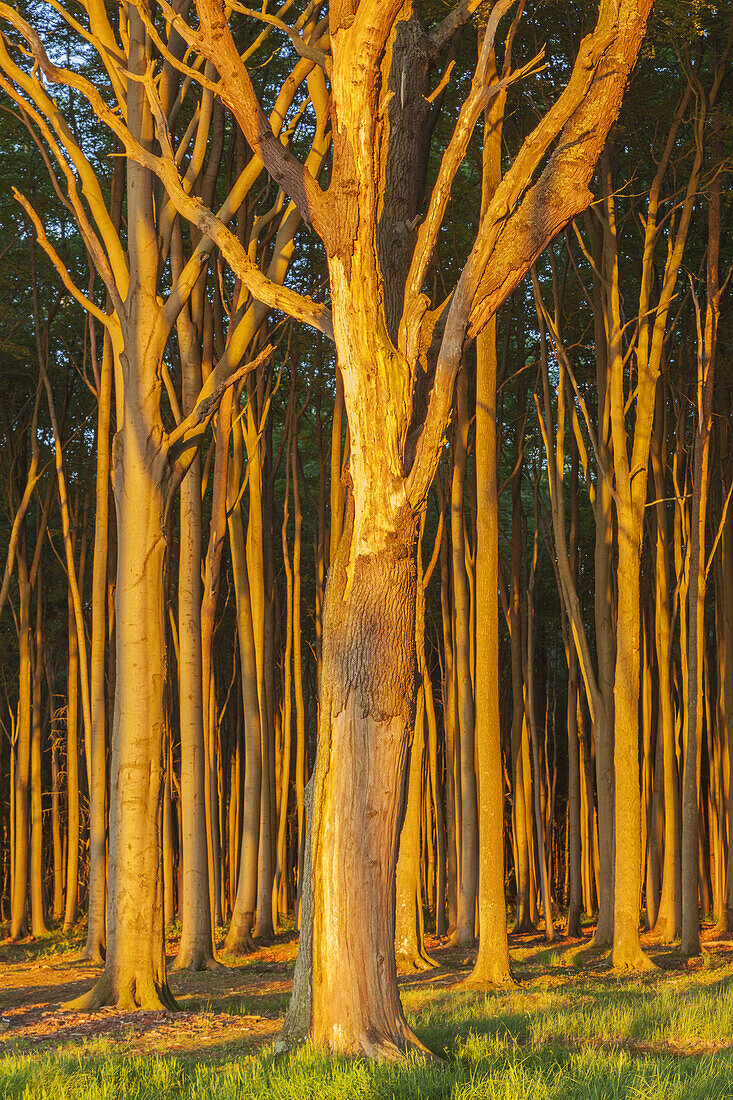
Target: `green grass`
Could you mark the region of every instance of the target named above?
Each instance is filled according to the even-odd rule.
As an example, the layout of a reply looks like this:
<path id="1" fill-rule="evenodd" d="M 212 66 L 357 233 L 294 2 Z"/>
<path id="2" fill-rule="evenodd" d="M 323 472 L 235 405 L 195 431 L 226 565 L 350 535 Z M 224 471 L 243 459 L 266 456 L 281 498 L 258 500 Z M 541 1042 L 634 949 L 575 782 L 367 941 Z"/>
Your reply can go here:
<path id="1" fill-rule="evenodd" d="M 328 1059 L 308 1048 L 277 1059 L 269 1050 L 246 1056 L 236 1039 L 213 1054 L 203 1046 L 198 1054 L 141 1056 L 108 1039 L 69 1043 L 54 1053 L 25 1051 L 0 1057 L 0 1097 L 28 1100 L 180 1100 L 415 1100 L 710 1100 L 729 1100 L 733 1095 L 733 1052 L 721 1049 L 733 1036 L 733 964 L 710 955 L 705 966 L 693 972 L 674 969 L 638 978 L 581 970 L 570 949 L 557 948 L 550 957 L 539 951 L 522 953 L 517 966 L 526 983 L 514 990 L 485 994 L 431 986 L 405 990 L 403 999 L 411 1024 L 425 1044 L 442 1057 L 442 1064 L 373 1065 L 362 1060 Z M 231 1012 L 247 1011 L 247 1002 L 241 1000 L 226 1007 Z M 280 995 L 272 1007 L 282 1011 Z"/>

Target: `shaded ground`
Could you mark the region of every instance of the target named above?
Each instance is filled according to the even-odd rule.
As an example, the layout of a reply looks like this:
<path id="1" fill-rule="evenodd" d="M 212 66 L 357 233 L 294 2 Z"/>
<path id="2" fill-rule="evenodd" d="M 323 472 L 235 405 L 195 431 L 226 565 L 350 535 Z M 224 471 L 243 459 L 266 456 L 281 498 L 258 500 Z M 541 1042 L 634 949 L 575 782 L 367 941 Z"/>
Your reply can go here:
<path id="1" fill-rule="evenodd" d="M 138 1054 L 167 1052 L 217 1058 L 235 1045 L 244 1054 L 272 1040 L 277 1033 L 290 991 L 297 941 L 292 934 L 284 941 L 262 947 L 244 959 L 228 959 L 219 972 L 170 973 L 169 982 L 180 1007 L 180 1012 L 121 1012 L 109 1007 L 90 1013 L 67 1012 L 62 1005 L 90 988 L 101 969 L 79 959 L 79 949 L 67 950 L 63 938 L 52 936 L 47 940 L 0 944 L 0 1054 L 23 1053 L 30 1049 L 51 1051 L 98 1039 L 112 1039 L 118 1053 Z M 168 962 L 175 957 L 176 940 L 170 940 Z"/>
<path id="2" fill-rule="evenodd" d="M 182 1011 L 121 1013 L 110 1007 L 90 1014 L 64 1011 L 62 1004 L 88 989 L 99 969 L 79 959 L 79 938 L 72 944 L 58 933 L 42 940 L 0 944 L 0 1055 L 77 1050 L 98 1039 L 112 1041 L 116 1055 L 172 1054 L 213 1061 L 254 1053 L 276 1037 L 288 1000 L 297 945 L 292 933 L 242 959 L 227 958 L 220 972 L 171 973 L 170 984 Z M 539 933 L 511 937 L 513 964 L 520 988 L 503 996 L 504 1021 L 513 999 L 520 998 L 522 1019 L 543 1011 L 543 1000 L 554 993 L 570 993 L 575 1007 L 607 992 L 617 1001 L 625 989 L 653 997 L 683 979 L 686 989 L 697 971 L 712 992 L 718 981 L 727 985 L 733 975 L 733 942 L 713 940 L 709 930 L 703 957 L 686 961 L 676 948 L 663 947 L 648 940 L 646 944 L 660 971 L 642 978 L 612 974 L 605 956 L 589 949 L 589 938 L 547 945 Z M 672 1057 L 693 1057 L 733 1050 L 733 1036 L 729 1032 L 718 1037 L 669 1034 L 657 1037 L 619 1033 L 567 1035 L 560 1028 L 554 1041 L 568 1050 L 601 1048 Z M 439 965 L 433 970 L 400 976 L 407 1007 L 429 1005 L 437 1011 L 454 1001 L 473 964 L 475 952 L 444 945 L 428 938 L 427 949 Z M 504 1028 L 504 1040 L 520 1048 L 535 1042 L 535 1030 Z M 172 961 L 177 943 L 172 938 L 167 946 Z M 588 996 L 588 980 L 595 978 L 593 998 Z"/>

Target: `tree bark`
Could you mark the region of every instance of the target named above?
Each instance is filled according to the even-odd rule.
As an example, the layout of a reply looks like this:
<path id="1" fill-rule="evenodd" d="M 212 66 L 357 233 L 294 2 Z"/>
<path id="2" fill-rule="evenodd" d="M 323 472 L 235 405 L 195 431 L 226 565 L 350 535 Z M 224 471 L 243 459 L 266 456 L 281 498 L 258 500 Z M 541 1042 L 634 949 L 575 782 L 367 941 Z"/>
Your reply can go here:
<path id="1" fill-rule="evenodd" d="M 79 820 L 78 737 L 78 650 L 73 606 L 70 591 L 68 597 L 68 644 L 66 725 L 67 729 L 66 748 L 67 800 L 67 853 L 66 876 L 66 900 L 63 927 L 68 932 L 74 924 L 77 916 L 79 846 L 80 834 Z"/>
<path id="2" fill-rule="evenodd" d="M 13 863 L 10 940 L 15 942 L 27 933 L 27 898 L 29 863 L 29 829 L 30 825 L 29 806 L 29 790 L 31 766 L 31 643 L 30 586 L 24 545 L 20 545 L 16 554 L 19 592 L 19 691 L 14 774 Z"/>
<path id="3" fill-rule="evenodd" d="M 461 765 L 461 855 L 459 880 L 457 925 L 452 941 L 456 945 L 471 946 L 475 937 L 475 914 L 478 877 L 478 817 L 476 776 L 474 759 L 475 741 L 475 714 L 471 667 L 471 618 L 465 557 L 464 506 L 464 487 L 469 419 L 466 368 L 459 373 L 456 390 L 456 422 L 454 436 L 454 465 L 451 500 L 451 511 L 454 617 L 456 693 Z"/>
<path id="4" fill-rule="evenodd" d="M 354 502 L 350 497 L 345 532 L 329 574 L 324 607 L 324 637 L 320 735 L 314 778 L 313 817 L 310 830 L 313 909 L 312 929 L 301 925 L 301 941 L 310 934 L 310 951 L 299 952 L 293 998 L 280 1040 L 285 1043 L 304 1040 L 310 1033 L 315 1043 L 346 1053 L 394 1059 L 411 1050 L 426 1051 L 406 1024 L 397 992 L 394 943 L 395 929 L 395 878 L 399 831 L 405 807 L 405 775 L 415 710 L 415 609 L 417 570 L 417 534 L 415 520 L 402 508 L 389 524 L 359 524 L 359 538 L 354 530 Z M 359 988 L 360 998 L 353 998 L 352 989 Z"/>

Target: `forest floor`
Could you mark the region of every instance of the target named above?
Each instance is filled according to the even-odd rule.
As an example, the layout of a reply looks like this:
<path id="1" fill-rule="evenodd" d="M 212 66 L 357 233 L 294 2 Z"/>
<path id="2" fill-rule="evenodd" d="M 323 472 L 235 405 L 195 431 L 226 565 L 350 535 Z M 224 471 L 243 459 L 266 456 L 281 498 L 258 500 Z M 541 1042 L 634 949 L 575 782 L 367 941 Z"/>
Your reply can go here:
<path id="1" fill-rule="evenodd" d="M 547 944 L 541 934 L 510 937 L 516 988 L 480 993 L 462 988 L 475 953 L 447 947 L 428 937 L 427 947 L 438 966 L 428 971 L 400 976 L 402 995 L 409 1022 L 421 1039 L 443 1060 L 440 1064 L 373 1065 L 362 1060 L 326 1059 L 309 1049 L 277 1058 L 271 1049 L 288 1001 L 297 943 L 293 932 L 243 958 L 223 958 L 227 965 L 215 973 L 172 973 L 169 979 L 181 1011 L 121 1013 L 111 1008 L 88 1014 L 66 1012 L 62 1003 L 88 989 L 98 970 L 79 960 L 82 932 L 13 944 L 0 941 L 0 1098 L 21 1097 L 28 1100 L 184 1098 L 188 1100 L 283 1100 L 360 1098 L 428 1100 L 612 1100 L 625 1099 L 733 1100 L 733 941 L 714 940 L 707 930 L 702 957 L 686 961 L 676 949 L 643 940 L 659 970 L 640 976 L 610 971 L 607 957 L 588 949 L 588 938 Z M 171 959 L 177 947 L 174 936 L 167 945 Z"/>

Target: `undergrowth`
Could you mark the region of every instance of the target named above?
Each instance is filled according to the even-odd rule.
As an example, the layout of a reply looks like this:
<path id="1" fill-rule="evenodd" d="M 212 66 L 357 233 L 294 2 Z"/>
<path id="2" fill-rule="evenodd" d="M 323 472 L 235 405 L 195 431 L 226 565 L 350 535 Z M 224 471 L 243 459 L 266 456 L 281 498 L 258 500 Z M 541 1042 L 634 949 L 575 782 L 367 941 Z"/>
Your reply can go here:
<path id="1" fill-rule="evenodd" d="M 620 976 L 603 969 L 584 970 L 571 946 L 517 953 L 517 971 L 524 981 L 517 988 L 494 993 L 467 993 L 457 985 L 428 984 L 402 991 L 409 1022 L 424 1043 L 443 1060 L 438 1064 L 382 1065 L 342 1058 L 327 1058 L 309 1048 L 277 1058 L 268 1047 L 252 1055 L 232 1043 L 224 1050 L 138 1056 L 107 1038 L 69 1043 L 55 1051 L 6 1053 L 0 1060 L 0 1097 L 27 1100 L 174 1100 L 351 1100 L 629 1100 L 731 1100 L 733 1091 L 733 1007 L 733 964 L 712 955 L 694 973 L 671 964 L 661 951 L 658 958 L 667 968 L 642 977 Z M 240 1014 L 247 1011 L 246 999 L 232 999 L 230 1012 Z"/>

